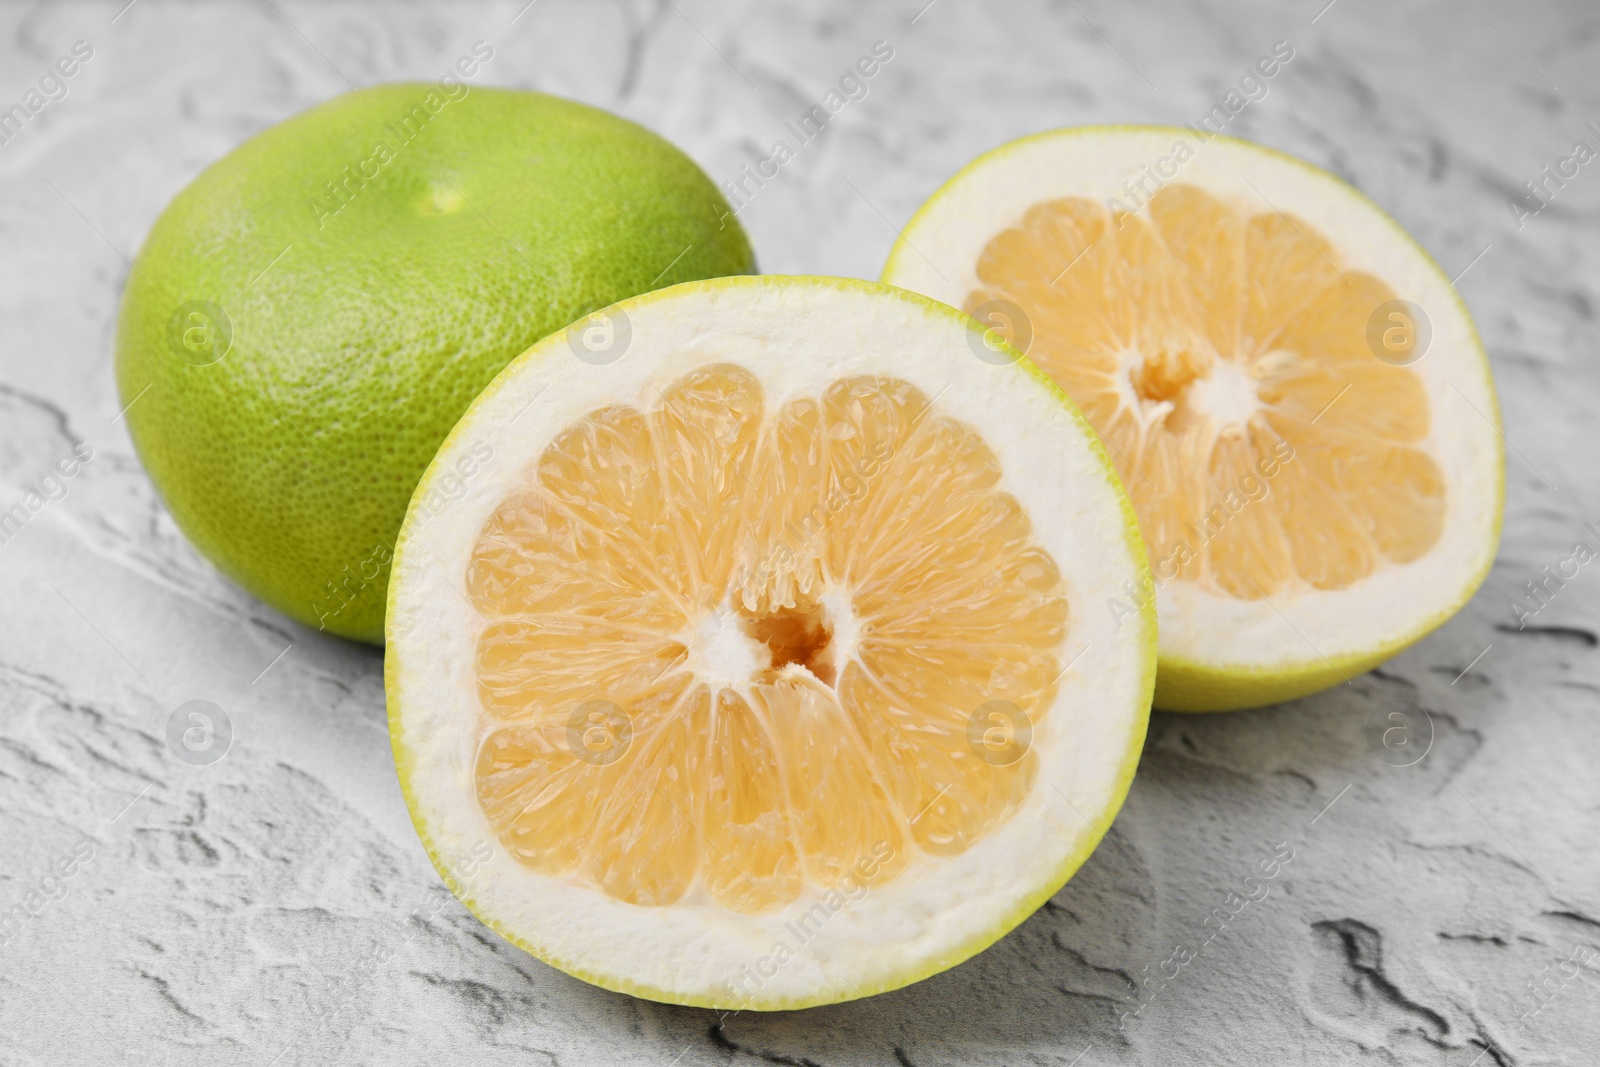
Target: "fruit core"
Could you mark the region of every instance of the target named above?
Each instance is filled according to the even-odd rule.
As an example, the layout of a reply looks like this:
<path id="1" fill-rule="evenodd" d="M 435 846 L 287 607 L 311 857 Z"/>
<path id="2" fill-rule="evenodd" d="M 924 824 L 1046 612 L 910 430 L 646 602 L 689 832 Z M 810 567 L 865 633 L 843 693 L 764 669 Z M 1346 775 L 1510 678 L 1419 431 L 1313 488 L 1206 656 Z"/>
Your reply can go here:
<path id="1" fill-rule="evenodd" d="M 677 638 L 687 651 L 686 669 L 707 683 L 734 686 L 777 679 L 788 668 L 805 673 L 825 686 L 833 686 L 837 678 L 839 648 L 834 642 L 834 616 L 841 613 L 854 622 L 848 591 L 837 590 L 822 599 L 833 602 L 832 612 L 820 601 L 805 599 L 793 606 L 755 610 L 727 603 L 702 613 L 696 623 Z"/>

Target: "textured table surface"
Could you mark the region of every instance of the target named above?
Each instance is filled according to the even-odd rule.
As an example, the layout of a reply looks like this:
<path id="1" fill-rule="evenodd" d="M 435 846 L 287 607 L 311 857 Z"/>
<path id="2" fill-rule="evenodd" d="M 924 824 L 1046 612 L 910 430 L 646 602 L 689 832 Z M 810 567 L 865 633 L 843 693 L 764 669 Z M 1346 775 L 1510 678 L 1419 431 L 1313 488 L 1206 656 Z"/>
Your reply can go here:
<path id="1" fill-rule="evenodd" d="M 1600 1054 L 1600 698 L 1600 574 L 1584 569 L 1520 632 L 1508 599 L 1600 517 L 1594 447 L 1600 364 L 1600 162 L 1581 167 L 1537 214 L 1517 219 L 1509 198 L 1584 142 L 1600 150 L 1600 11 L 1592 4 L 1475 0 L 1169 4 L 923 2 L 580 4 L 175 3 L 0 5 L 0 108 L 14 104 L 78 40 L 94 51 L 58 98 L 0 150 L 0 509 L 22 500 L 59 458 L 93 453 L 0 552 L 0 907 L 23 910 L 0 944 L 0 1064 L 641 1063 L 919 1064 L 1592 1064 Z M 1077 122 L 1193 121 L 1280 39 L 1296 57 L 1229 129 L 1303 156 L 1351 180 L 1397 216 L 1458 281 L 1484 333 L 1505 410 L 1508 510 L 1500 557 L 1483 590 L 1459 617 L 1390 664 L 1332 692 L 1264 711 L 1211 717 L 1154 716 L 1138 779 L 1109 837 L 1069 886 L 1001 943 L 947 974 L 865 1002 L 768 1017 L 661 1006 L 594 989 L 543 965 L 484 930 L 441 886 L 408 824 L 387 745 L 380 655 L 292 624 L 221 579 L 178 533 L 131 451 L 111 373 L 112 324 L 132 255 L 163 205 L 203 167 L 248 136 L 354 84 L 437 76 L 481 39 L 495 50 L 478 83 L 544 89 L 618 111 L 673 139 L 720 182 L 754 161 L 876 41 L 890 41 L 895 57 L 838 119 L 742 211 L 765 271 L 874 276 L 914 207 L 971 156 L 1018 135 Z M 193 698 L 224 707 L 235 731 L 228 755 L 207 767 L 179 762 L 165 741 L 169 713 Z M 1433 725 L 1427 756 L 1403 768 L 1372 743 L 1373 718 L 1416 705 Z M 1280 842 L 1294 857 L 1223 929 L 1203 923 Z"/>

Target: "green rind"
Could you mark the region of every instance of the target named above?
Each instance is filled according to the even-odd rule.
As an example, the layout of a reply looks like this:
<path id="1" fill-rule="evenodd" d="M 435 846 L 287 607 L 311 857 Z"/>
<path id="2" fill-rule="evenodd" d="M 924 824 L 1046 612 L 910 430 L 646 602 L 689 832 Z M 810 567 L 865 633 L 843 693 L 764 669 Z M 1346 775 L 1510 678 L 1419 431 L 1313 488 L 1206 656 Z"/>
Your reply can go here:
<path id="1" fill-rule="evenodd" d="M 1153 604 L 1139 606 L 1139 632 L 1134 637 L 1142 659 L 1137 719 L 1110 795 L 1081 848 L 1065 859 L 1056 873 L 1012 911 L 997 918 L 992 925 L 928 966 L 880 983 L 821 990 L 811 997 L 733 1002 L 719 999 L 712 990 L 703 995 L 675 994 L 615 975 L 595 973 L 533 944 L 488 914 L 444 861 L 409 785 L 416 763 L 402 741 L 398 710 L 404 699 L 399 690 L 399 666 L 392 644 L 383 664 L 390 736 L 399 782 L 414 827 L 431 862 L 450 890 L 478 919 L 504 939 L 555 968 L 598 987 L 654 1001 L 723 1010 L 781 1011 L 840 1003 L 909 986 L 955 966 L 989 947 L 1026 919 L 1065 885 L 1098 846 L 1125 800 L 1142 752 L 1156 677 L 1157 629 Z M 653 302 L 734 286 L 818 286 L 888 294 L 933 314 L 956 319 L 978 335 L 984 329 L 962 312 L 917 293 L 881 283 L 829 276 L 734 276 L 684 283 L 619 302 L 615 308 L 626 312 Z M 1118 500 L 1130 549 L 1145 588 L 1150 580 L 1147 552 L 1132 507 L 1101 440 L 1080 411 L 1054 381 L 1014 350 L 1014 364 L 1050 392 L 1077 422 Z M 517 357 L 486 387 L 448 435 L 438 454 L 445 454 L 471 423 L 475 412 L 526 365 L 564 350 L 558 338 L 545 338 Z M 412 526 L 423 521 L 416 506 L 432 488 L 431 482 L 451 469 L 436 460 L 420 479 L 395 548 L 395 568 L 404 560 Z M 390 584 L 387 617 L 392 622 L 397 588 Z"/>
<path id="2" fill-rule="evenodd" d="M 749 243 L 712 181 L 678 149 L 641 126 L 595 108 L 534 92 L 455 86 L 453 101 L 435 84 L 371 86 L 327 101 L 252 137 L 210 166 L 176 196 L 151 229 L 127 282 L 117 327 L 116 376 L 134 445 L 176 522 L 198 549 L 245 590 L 301 623 L 360 640 L 380 643 L 390 551 L 413 488 L 448 431 L 484 385 L 520 351 L 588 311 L 666 283 L 754 270 Z M 200 367 L 180 359 L 168 341 L 169 320 L 190 300 L 219 305 L 233 327 L 232 349 L 220 361 Z"/>
<path id="3" fill-rule="evenodd" d="M 1274 671 L 1264 667 L 1219 668 L 1169 656 L 1159 660 L 1154 702 L 1155 709 L 1172 712 L 1199 713 L 1234 711 L 1266 706 L 1306 696 L 1349 681 L 1388 660 L 1433 631 L 1459 609 L 1459 605 L 1440 613 L 1408 638 L 1391 642 L 1373 652 L 1292 664 L 1291 669 Z"/>
<path id="4" fill-rule="evenodd" d="M 1461 610 L 1481 586 L 1493 565 L 1504 521 L 1505 469 L 1504 448 L 1497 449 L 1495 497 L 1498 503 L 1487 552 L 1456 602 L 1398 638 L 1391 638 L 1372 651 L 1328 659 L 1321 656 L 1269 665 L 1207 665 L 1169 655 L 1159 658 L 1154 704 L 1158 710 L 1181 712 L 1216 712 L 1262 707 L 1322 691 L 1372 669 L 1427 636 Z M 1010 141 L 976 157 L 953 175 L 920 206 L 902 230 L 881 272 L 881 280 L 891 285 L 900 259 L 912 250 L 911 236 L 944 193 L 976 172 L 1035 142 L 1084 135 L 1122 132 L 1184 136 L 1195 132 L 1184 127 L 1132 124 L 1092 124 L 1040 132 Z M 1503 440 L 1501 415 L 1489 359 L 1474 320 L 1449 276 L 1417 239 L 1370 197 L 1328 171 L 1288 153 L 1241 138 L 1218 134 L 1210 139 L 1226 141 L 1288 162 L 1319 178 L 1335 182 L 1387 224 L 1394 234 L 1412 247 L 1445 284 L 1467 326 L 1491 402 L 1490 421 Z"/>

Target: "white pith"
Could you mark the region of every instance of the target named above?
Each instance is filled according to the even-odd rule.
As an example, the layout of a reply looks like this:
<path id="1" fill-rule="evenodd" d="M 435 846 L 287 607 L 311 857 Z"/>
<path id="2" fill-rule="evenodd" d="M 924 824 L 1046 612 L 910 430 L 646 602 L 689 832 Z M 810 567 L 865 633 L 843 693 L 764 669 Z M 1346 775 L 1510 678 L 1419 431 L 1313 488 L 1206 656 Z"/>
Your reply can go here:
<path id="1" fill-rule="evenodd" d="M 771 655 L 766 646 L 744 633 L 740 618 L 731 606 L 725 605 L 703 615 L 694 627 L 677 638 L 689 652 L 682 668 L 713 688 L 732 687 L 744 692 L 757 672 L 771 665 Z"/>
<path id="2" fill-rule="evenodd" d="M 828 661 L 835 669 L 835 678 L 843 674 L 843 665 L 855 658 L 861 639 L 861 622 L 854 610 L 849 590 L 836 586 L 828 586 L 821 592 L 820 600 L 823 608 L 825 624 L 831 635 L 828 651 Z"/>
<path id="3" fill-rule="evenodd" d="M 1185 393 L 1185 401 L 1196 414 L 1213 422 L 1221 433 L 1240 430 L 1248 423 L 1250 417 L 1262 406 L 1257 395 L 1258 382 L 1242 364 L 1220 359 L 1212 364 L 1207 375 L 1195 381 Z"/>
<path id="4" fill-rule="evenodd" d="M 692 284 L 625 303 L 633 337 L 624 357 L 605 367 L 579 362 L 559 333 L 519 359 L 487 389 L 441 451 L 417 492 L 425 496 L 433 471 L 449 471 L 460 458 L 493 450 L 456 501 L 424 521 L 409 516 L 394 565 L 388 621 L 391 723 L 398 762 L 419 831 L 474 911 L 551 962 L 591 980 L 668 999 L 758 1008 L 847 999 L 939 970 L 1022 916 L 1018 910 L 1056 884 L 1092 847 L 1116 806 L 1138 748 L 1147 709 L 1148 636 L 1143 619 L 1116 621 L 1095 607 L 1142 574 L 1119 491 L 1076 415 L 1048 387 L 1019 366 L 995 366 L 972 355 L 973 327 L 904 295 L 856 284 L 792 279 L 728 279 Z M 574 880 L 539 875 L 508 856 L 477 803 L 473 762 L 482 728 L 473 655 L 483 622 L 464 594 L 467 563 L 485 521 L 562 428 L 607 403 L 651 406 L 657 389 L 696 367 L 715 362 L 739 363 L 762 380 L 769 412 L 795 396 L 820 396 L 830 381 L 859 372 L 893 375 L 920 387 L 938 412 L 977 427 L 1002 464 L 1004 489 L 1016 496 L 1033 520 L 1035 540 L 1059 565 L 1073 614 L 1058 662 L 1073 665 L 1032 739 L 1040 764 L 1037 786 L 1014 816 L 962 855 L 938 859 L 918 853 L 900 876 L 832 910 L 819 932 L 797 947 L 791 924 L 830 897 L 811 886 L 796 903 L 770 914 L 744 915 L 719 906 L 698 889 L 666 909 L 626 905 Z M 690 647 L 694 668 L 736 680 L 762 655 L 731 619 L 699 626 Z M 822 597 L 836 655 L 848 656 L 857 640 L 845 590 L 828 590 Z M 771 958 L 780 940 L 799 950 L 790 959 L 733 998 L 728 990 L 745 970 Z M 452 858 L 485 854 L 490 859 L 453 871 Z"/>
<path id="5" fill-rule="evenodd" d="M 1430 552 L 1409 564 L 1386 564 L 1352 586 L 1329 592 L 1306 587 L 1273 595 L 1270 604 L 1233 598 L 1193 582 L 1157 582 L 1161 657 L 1244 672 L 1313 669 L 1419 634 L 1469 595 L 1495 554 L 1501 497 L 1501 448 L 1492 378 L 1472 323 L 1447 277 L 1393 221 L 1343 182 L 1310 166 L 1248 144 L 1223 138 L 1205 142 L 1186 129 L 1125 127 L 1067 130 L 1013 143 L 977 161 L 952 179 L 911 221 L 885 269 L 883 280 L 959 307 L 979 284 L 975 267 L 985 244 L 1036 204 L 1065 197 L 1128 203 L 1125 183 L 1144 174 L 1144 165 L 1173 157 L 1179 140 L 1194 152 L 1169 181 L 1192 184 L 1249 212 L 1282 211 L 1308 220 L 1340 251 L 1342 269 L 1369 271 L 1427 312 L 1434 332 L 1428 352 L 1410 368 L 1420 376 L 1429 400 L 1432 430 L 1427 449 L 1447 479 L 1447 503 L 1443 534 Z M 1201 384 L 1205 405 L 1216 412 L 1241 412 L 1249 403 L 1238 383 Z M 1146 427 L 1163 413 L 1141 409 L 1130 386 L 1124 400 Z"/>

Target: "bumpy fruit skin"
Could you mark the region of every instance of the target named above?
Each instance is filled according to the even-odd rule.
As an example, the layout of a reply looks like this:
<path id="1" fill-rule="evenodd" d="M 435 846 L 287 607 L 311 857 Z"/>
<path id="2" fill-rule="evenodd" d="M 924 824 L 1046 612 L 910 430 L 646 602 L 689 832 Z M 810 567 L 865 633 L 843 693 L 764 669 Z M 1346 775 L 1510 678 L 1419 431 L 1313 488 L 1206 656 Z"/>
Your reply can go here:
<path id="1" fill-rule="evenodd" d="M 518 353 L 589 311 L 664 285 L 755 271 L 749 243 L 718 190 L 693 162 L 661 138 L 609 113 L 543 94 L 412 82 L 366 88 L 335 98 L 250 139 L 206 170 L 170 204 L 150 233 L 127 283 L 116 336 L 116 378 L 136 449 L 179 526 L 212 562 L 255 596 L 310 627 L 381 644 L 390 555 L 413 489 L 449 430 L 479 391 Z"/>

